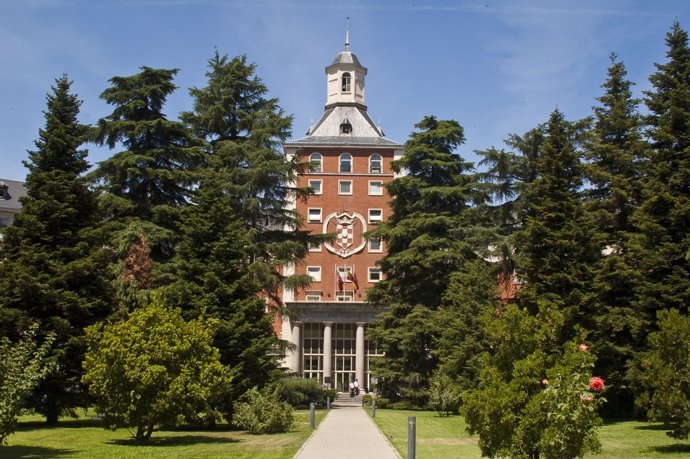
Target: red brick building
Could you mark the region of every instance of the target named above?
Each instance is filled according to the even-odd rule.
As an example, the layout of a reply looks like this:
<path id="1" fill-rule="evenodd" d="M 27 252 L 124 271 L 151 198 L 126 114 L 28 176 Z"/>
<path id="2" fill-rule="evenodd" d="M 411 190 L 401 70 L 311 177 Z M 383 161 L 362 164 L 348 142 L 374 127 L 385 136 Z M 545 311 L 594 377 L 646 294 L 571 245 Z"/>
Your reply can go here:
<path id="1" fill-rule="evenodd" d="M 311 286 L 303 291 L 283 291 L 283 302 L 297 314 L 295 318 L 284 317 L 277 330 L 280 336 L 295 345 L 295 350 L 287 356 L 285 364 L 293 373 L 316 379 L 335 388 L 344 389 L 350 381 L 357 379 L 362 388 L 372 387 L 369 371 L 369 357 L 378 354 L 375 343 L 367 338 L 367 327 L 385 305 L 367 305 L 366 291 L 382 278 L 376 263 L 387 250 L 381 240 L 366 240 L 362 234 L 389 217 L 388 197 L 384 185 L 395 177 L 390 164 L 403 154 L 403 146 L 385 138 L 381 129 L 368 115 L 365 100 L 365 78 L 367 70 L 349 49 L 349 40 L 346 36 L 345 48 L 326 69 L 327 91 L 325 110 L 321 118 L 308 132 L 306 136 L 284 145 L 285 155 L 291 157 L 297 155 L 312 166 L 310 171 L 299 176 L 297 186 L 310 187 L 315 192 L 306 202 L 296 201 L 291 204 L 304 218 L 306 227 L 314 233 L 335 233 L 335 241 L 311 248 L 303 265 L 285 267 L 285 273 L 309 274 L 313 279 Z"/>

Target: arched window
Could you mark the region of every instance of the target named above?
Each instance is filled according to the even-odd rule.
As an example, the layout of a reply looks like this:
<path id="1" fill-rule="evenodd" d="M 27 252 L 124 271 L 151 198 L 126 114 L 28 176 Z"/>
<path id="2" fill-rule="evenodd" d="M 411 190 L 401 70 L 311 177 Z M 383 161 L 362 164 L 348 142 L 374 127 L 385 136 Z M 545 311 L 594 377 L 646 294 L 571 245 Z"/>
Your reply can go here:
<path id="1" fill-rule="evenodd" d="M 341 83 L 341 91 L 344 92 L 350 92 L 351 90 L 351 76 L 349 72 L 346 72 L 342 74 Z"/>
<path id="2" fill-rule="evenodd" d="M 369 173 L 376 174 L 381 174 L 382 172 L 382 160 L 381 156 L 377 154 L 374 154 L 370 156 L 369 161 Z"/>
<path id="3" fill-rule="evenodd" d="M 351 154 L 347 153 L 345 153 L 340 156 L 339 167 L 339 172 L 344 173 L 348 173 L 352 172 L 352 158 Z"/>
<path id="4" fill-rule="evenodd" d="M 310 168 L 311 172 L 315 172 L 318 173 L 322 172 L 322 155 L 318 153 L 312 153 L 309 158 L 310 164 Z"/>

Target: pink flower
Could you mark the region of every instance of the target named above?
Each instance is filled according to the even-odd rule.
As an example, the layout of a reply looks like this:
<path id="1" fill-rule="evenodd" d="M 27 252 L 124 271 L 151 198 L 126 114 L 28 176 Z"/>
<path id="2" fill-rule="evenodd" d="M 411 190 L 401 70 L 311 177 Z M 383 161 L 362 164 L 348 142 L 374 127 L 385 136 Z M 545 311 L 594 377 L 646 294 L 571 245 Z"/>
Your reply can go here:
<path id="1" fill-rule="evenodd" d="M 548 385 L 549 383 L 548 379 L 543 379 L 542 382 L 543 385 Z"/>
<path id="2" fill-rule="evenodd" d="M 590 402 L 594 400 L 595 399 L 591 396 L 582 396 L 581 398 L 583 402 Z"/>
<path id="3" fill-rule="evenodd" d="M 583 351 L 587 351 L 589 348 L 590 347 L 583 343 L 578 346 L 578 350 Z"/>
<path id="4" fill-rule="evenodd" d="M 589 382 L 589 388 L 593 391 L 597 393 L 601 392 L 605 387 L 605 384 L 603 379 L 599 377 L 592 377 Z"/>

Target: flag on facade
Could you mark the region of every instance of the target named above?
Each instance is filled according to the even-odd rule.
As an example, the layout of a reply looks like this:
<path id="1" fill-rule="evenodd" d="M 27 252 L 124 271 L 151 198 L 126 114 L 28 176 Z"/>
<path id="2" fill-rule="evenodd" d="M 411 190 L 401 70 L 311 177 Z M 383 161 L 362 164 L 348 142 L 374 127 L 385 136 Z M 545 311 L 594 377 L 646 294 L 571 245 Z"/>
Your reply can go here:
<path id="1" fill-rule="evenodd" d="M 344 282 L 339 272 L 336 272 L 338 288 L 338 291 L 341 292 L 343 291 L 343 286 Z"/>
<path id="2" fill-rule="evenodd" d="M 356 275 L 349 269 L 347 269 L 347 279 L 352 282 L 354 283 L 355 289 L 356 290 L 360 289 L 359 288 L 358 281 Z"/>

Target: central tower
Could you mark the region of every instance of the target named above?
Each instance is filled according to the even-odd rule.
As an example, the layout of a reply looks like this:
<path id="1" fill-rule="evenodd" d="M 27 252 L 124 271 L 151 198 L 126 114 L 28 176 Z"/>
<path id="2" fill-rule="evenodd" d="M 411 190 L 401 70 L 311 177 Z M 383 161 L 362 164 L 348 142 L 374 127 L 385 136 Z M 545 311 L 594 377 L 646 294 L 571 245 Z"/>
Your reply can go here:
<path id="1" fill-rule="evenodd" d="M 310 187 L 313 193 L 306 201 L 292 201 L 291 206 L 304 218 L 306 229 L 315 234 L 330 234 L 335 237 L 332 241 L 310 248 L 304 264 L 285 267 L 285 274 L 306 274 L 312 277 L 312 284 L 303 291 L 284 290 L 283 303 L 294 312 L 294 317 L 284 317 L 278 327 L 280 336 L 294 345 L 294 350 L 287 356 L 285 364 L 294 374 L 317 379 L 327 386 L 345 390 L 350 381 L 357 379 L 361 388 L 370 389 L 373 384 L 369 374 L 369 358 L 378 354 L 375 343 L 367 339 L 367 327 L 386 306 L 367 303 L 367 289 L 380 281 L 382 275 L 377 263 L 385 254 L 384 241 L 365 239 L 364 233 L 384 221 L 389 215 L 388 196 L 384 185 L 396 177 L 390 164 L 403 154 L 403 146 L 384 137 L 382 130 L 369 117 L 365 100 L 365 78 L 367 70 L 350 50 L 349 34 L 346 34 L 345 47 L 326 68 L 326 101 L 324 113 L 316 124 L 308 130 L 305 137 L 283 145 L 287 159 L 296 158 L 310 165 L 306 172 L 297 177 L 297 187 Z"/>

